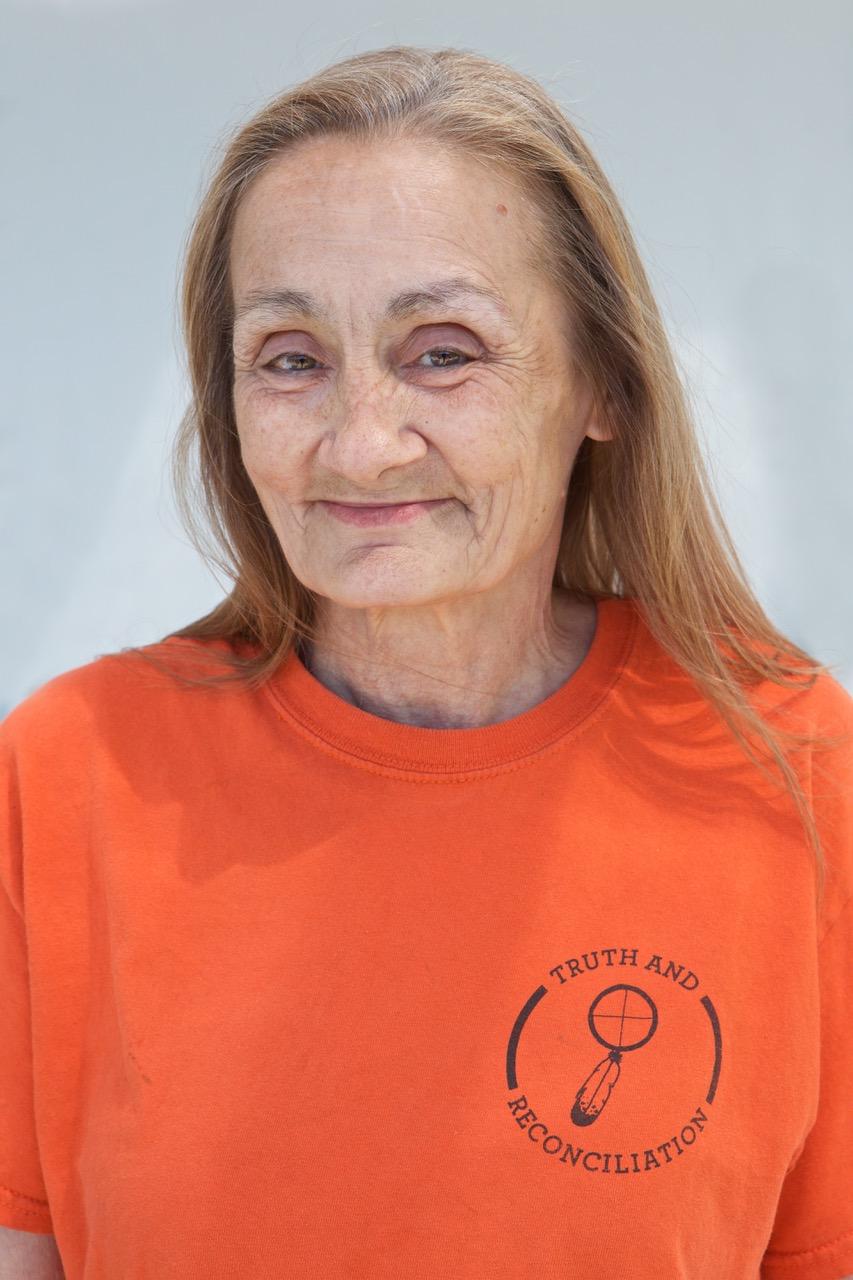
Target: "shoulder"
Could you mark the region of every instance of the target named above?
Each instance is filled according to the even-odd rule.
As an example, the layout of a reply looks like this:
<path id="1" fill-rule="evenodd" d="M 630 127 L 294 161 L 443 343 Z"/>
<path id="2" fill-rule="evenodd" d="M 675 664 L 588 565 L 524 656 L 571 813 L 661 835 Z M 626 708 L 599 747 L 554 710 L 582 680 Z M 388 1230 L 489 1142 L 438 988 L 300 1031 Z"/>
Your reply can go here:
<path id="1" fill-rule="evenodd" d="M 829 885 L 830 901 L 824 916 L 833 920 L 853 900 L 853 696 L 831 675 L 821 677 L 813 694 L 811 706 L 811 723 L 815 738 L 811 761 L 810 778 L 811 800 L 824 842 L 830 881 Z"/>
<path id="2" fill-rule="evenodd" d="M 753 698 L 772 728 L 801 736 L 801 744 L 792 744 L 792 762 L 804 777 L 815 803 L 833 796 L 836 803 L 847 807 L 847 819 L 853 819 L 853 696 L 829 670 L 823 670 L 807 685 L 782 687 L 764 681 Z"/>
<path id="3" fill-rule="evenodd" d="M 741 687 L 746 701 L 773 736 L 795 774 L 815 819 L 827 875 L 821 926 L 822 935 L 853 896 L 853 697 L 828 664 L 813 674 L 805 662 L 783 682 L 767 677 Z M 636 702 L 642 701 L 643 721 L 635 713 L 632 724 L 651 722 L 659 746 L 667 734 L 675 735 L 674 755 L 680 765 L 692 758 L 702 770 L 737 767 L 748 773 L 752 790 L 767 811 L 780 807 L 801 838 L 805 839 L 801 819 L 794 811 L 793 799 L 768 754 L 766 741 L 741 721 L 743 734 L 770 768 L 770 780 L 758 775 L 721 719 L 718 708 L 673 657 L 667 643 L 657 637 L 640 607 L 635 607 L 640 620 L 633 670 Z M 770 644 L 750 642 L 772 658 L 779 652 Z"/>
<path id="4" fill-rule="evenodd" d="M 792 759 L 812 810 L 820 838 L 826 874 L 826 891 L 821 913 L 819 933 L 822 938 L 853 900 L 853 697 L 833 674 L 825 670 L 817 676 L 811 685 L 777 700 L 771 720 L 783 729 L 804 735 L 802 746 L 793 748 Z"/>
<path id="5" fill-rule="evenodd" d="M 853 696 L 826 665 L 815 675 L 811 675 L 804 664 L 801 672 L 782 682 L 768 677 L 741 687 L 751 707 L 774 727 L 816 736 L 853 733 Z M 619 602 L 623 615 L 633 623 L 636 639 L 632 653 L 632 664 L 648 696 L 675 704 L 711 702 L 707 690 L 699 688 L 692 674 L 681 664 L 667 635 L 658 632 L 640 601 L 630 598 Z M 768 643 L 751 638 L 748 645 L 771 659 L 778 656 L 778 650 Z"/>
<path id="6" fill-rule="evenodd" d="M 853 734 L 853 696 L 839 680 L 829 672 L 824 672 L 816 680 L 811 695 L 811 715 L 816 727 L 821 731 L 835 733 Z"/>
<path id="7" fill-rule="evenodd" d="M 99 658 L 60 673 L 37 686 L 7 712 L 0 723 L 0 747 L 5 758 L 11 753 L 24 755 L 41 745 L 48 746 L 71 728 L 79 730 L 90 718 L 93 696 L 101 685 L 104 657 Z"/>
<path id="8" fill-rule="evenodd" d="M 170 637 L 163 641 L 104 654 L 58 674 L 39 685 L 13 707 L 0 722 L 0 747 L 5 751 L 45 754 L 69 748 L 71 743 L 81 746 L 87 739 L 118 731 L 131 735 L 148 723 L 163 723 L 173 709 L 186 705 L 189 692 L 196 692 L 199 698 L 211 697 L 211 691 L 203 687 L 189 688 L 176 675 L 223 669 L 208 660 L 226 647 L 221 643 L 212 644 Z"/>
<path id="9" fill-rule="evenodd" d="M 772 717 L 779 717 L 780 726 L 820 735 L 853 734 L 853 696 L 828 667 L 812 678 L 782 685 L 766 680 L 756 687 L 753 703 Z"/>

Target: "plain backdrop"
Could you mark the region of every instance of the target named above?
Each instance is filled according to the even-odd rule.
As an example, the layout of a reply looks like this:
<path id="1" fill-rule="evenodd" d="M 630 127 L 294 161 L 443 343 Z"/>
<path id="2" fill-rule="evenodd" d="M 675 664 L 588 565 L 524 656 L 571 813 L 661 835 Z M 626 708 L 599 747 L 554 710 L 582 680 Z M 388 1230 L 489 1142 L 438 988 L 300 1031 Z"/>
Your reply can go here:
<path id="1" fill-rule="evenodd" d="M 751 583 L 775 624 L 820 659 L 853 691 L 853 594 L 850 587 L 853 365 L 851 353 L 853 262 L 853 4 L 715 0 L 714 5 L 646 0 L 526 0 L 523 5 L 438 0 L 409 11 L 392 2 L 216 0 L 0 0 L 0 66 L 2 351 L 2 598 L 0 714 L 51 676 L 124 645 L 149 642 L 207 611 L 228 589 L 203 564 L 182 531 L 171 500 L 167 452 L 185 400 L 176 300 L 180 252 L 217 143 L 272 95 L 342 56 L 395 43 L 463 47 L 500 59 L 540 80 L 577 122 L 616 188 L 644 258 L 695 405 L 700 439 Z"/>

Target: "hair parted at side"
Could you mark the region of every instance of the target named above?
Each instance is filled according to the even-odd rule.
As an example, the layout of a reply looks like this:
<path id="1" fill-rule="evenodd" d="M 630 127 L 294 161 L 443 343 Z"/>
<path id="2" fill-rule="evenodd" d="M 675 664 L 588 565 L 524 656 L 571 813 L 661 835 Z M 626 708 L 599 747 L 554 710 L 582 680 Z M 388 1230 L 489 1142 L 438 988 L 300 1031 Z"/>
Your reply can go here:
<path id="1" fill-rule="evenodd" d="M 187 242 L 182 284 L 182 316 L 192 397 L 175 442 L 173 475 L 179 508 L 197 550 L 234 582 L 229 594 L 212 611 L 169 636 L 224 641 L 221 671 L 196 682 L 262 684 L 315 624 L 314 598 L 289 567 L 241 460 L 232 400 L 232 299 L 228 263 L 234 214 L 251 183 L 280 155 L 303 140 L 337 134 L 361 142 L 416 138 L 462 149 L 474 160 L 512 174 L 541 214 L 542 252 L 571 309 L 578 364 L 588 377 L 613 437 L 605 442 L 584 438 L 572 470 L 553 585 L 585 597 L 633 596 L 657 639 L 709 698 L 749 758 L 767 774 L 766 759 L 773 760 L 804 824 L 823 894 L 825 861 L 814 815 L 786 749 L 833 745 L 839 740 L 772 726 L 748 698 L 749 687 L 768 680 L 779 686 L 809 685 L 829 669 L 775 629 L 755 597 L 727 529 L 704 465 L 686 393 L 629 226 L 606 175 L 563 110 L 536 81 L 506 65 L 465 49 L 391 46 L 340 60 L 274 98 L 230 137 L 203 197 Z"/>

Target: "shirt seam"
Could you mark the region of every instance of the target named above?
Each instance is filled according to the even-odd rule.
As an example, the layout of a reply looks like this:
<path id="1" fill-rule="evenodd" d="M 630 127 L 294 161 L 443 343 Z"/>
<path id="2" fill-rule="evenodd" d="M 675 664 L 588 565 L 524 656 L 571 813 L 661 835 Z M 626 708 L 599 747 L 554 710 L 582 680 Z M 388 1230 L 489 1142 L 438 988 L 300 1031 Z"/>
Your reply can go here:
<path id="1" fill-rule="evenodd" d="M 26 1212 L 42 1213 L 45 1209 L 49 1209 L 49 1202 L 14 1190 L 0 1183 L 0 1190 L 10 1196 L 15 1200 L 21 1202 L 19 1208 Z"/>
<path id="2" fill-rule="evenodd" d="M 834 1248 L 853 1236 L 853 1229 L 845 1231 L 840 1235 L 827 1242 L 802 1250 L 780 1250 L 772 1249 L 767 1251 L 765 1256 L 769 1258 L 777 1257 L 787 1259 L 800 1258 L 812 1254 Z"/>

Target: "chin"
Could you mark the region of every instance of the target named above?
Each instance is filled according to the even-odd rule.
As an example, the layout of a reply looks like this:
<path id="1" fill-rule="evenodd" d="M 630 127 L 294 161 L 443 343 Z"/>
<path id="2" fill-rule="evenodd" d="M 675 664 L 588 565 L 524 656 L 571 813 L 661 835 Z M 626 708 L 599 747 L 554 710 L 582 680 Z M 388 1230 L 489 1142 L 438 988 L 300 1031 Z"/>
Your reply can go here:
<path id="1" fill-rule="evenodd" d="M 310 585 L 312 590 L 335 604 L 348 608 L 402 607 L 433 603 L 447 596 L 447 583 L 443 582 L 441 590 L 427 578 L 416 574 L 384 573 L 376 566 L 369 568 L 362 566 L 360 570 L 355 570 Z"/>

